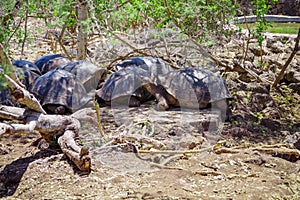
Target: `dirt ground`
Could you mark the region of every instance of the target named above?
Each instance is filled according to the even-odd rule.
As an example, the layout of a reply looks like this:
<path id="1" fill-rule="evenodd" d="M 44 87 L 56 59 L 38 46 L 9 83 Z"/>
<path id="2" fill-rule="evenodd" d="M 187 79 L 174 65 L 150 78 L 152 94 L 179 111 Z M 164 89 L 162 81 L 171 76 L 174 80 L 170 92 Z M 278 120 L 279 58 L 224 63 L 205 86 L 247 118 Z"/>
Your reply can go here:
<path id="1" fill-rule="evenodd" d="M 263 104 L 256 94 L 265 94 L 259 90 L 261 85 L 257 84 L 254 89 L 245 88 L 243 84 L 228 82 L 230 91 L 234 98 L 231 106 L 233 113 L 230 121 L 225 123 L 223 128 L 219 128 L 220 123 L 212 120 L 208 128 L 199 128 L 196 123 L 201 123 L 201 116 L 190 113 L 187 118 L 181 111 L 170 111 L 163 113 L 154 110 L 151 104 L 145 107 L 136 109 L 127 109 L 121 116 L 119 111 L 107 107 L 100 109 L 102 125 L 104 129 L 104 138 L 99 134 L 94 110 L 87 110 L 93 117 L 89 121 L 85 114 L 79 114 L 81 121 L 80 143 L 89 147 L 92 160 L 92 169 L 90 174 L 83 174 L 64 156 L 59 148 L 55 145 L 45 149 L 40 149 L 32 143 L 39 138 L 39 134 L 21 135 L 4 135 L 0 140 L 0 198 L 11 199 L 206 199 L 242 199 L 300 199 L 300 172 L 299 151 L 290 145 L 282 145 L 287 136 L 292 136 L 300 132 L 299 109 L 300 96 L 287 88 L 280 92 L 273 91 L 267 96 L 272 98 L 263 101 L 273 102 L 261 110 L 257 110 L 256 104 Z M 26 52 L 24 58 L 33 61 L 42 54 L 47 54 L 50 47 L 45 48 L 37 43 L 34 48 Z M 224 141 L 222 147 L 213 151 L 207 147 L 215 146 L 218 141 Z M 167 150 L 173 152 L 152 154 L 153 149 Z M 136 146 L 145 151 L 137 153 L 131 148 Z M 132 138 L 125 138 L 126 133 L 133 133 Z M 268 117 L 271 112 L 273 116 L 277 113 L 279 117 Z M 194 123 L 183 121 L 190 118 Z M 15 51 L 16 59 L 21 56 Z M 144 135 L 140 139 L 138 135 Z"/>
<path id="2" fill-rule="evenodd" d="M 178 153 L 174 155 L 162 154 L 147 155 L 141 154 L 137 155 L 114 143 L 107 145 L 102 145 L 100 136 L 92 122 L 82 121 L 81 142 L 90 148 L 92 159 L 92 170 L 90 174 L 82 174 L 75 167 L 61 152 L 56 146 L 41 150 L 31 144 L 38 138 L 38 134 L 24 135 L 5 135 L 1 140 L 1 159 L 0 163 L 1 169 L 0 196 L 9 199 L 298 199 L 300 190 L 300 161 L 292 162 L 268 153 L 261 149 L 277 149 L 270 144 L 278 144 L 275 138 L 269 138 L 267 142 L 254 143 L 248 141 L 252 136 L 241 138 L 211 133 L 201 136 L 194 133 L 192 140 L 181 140 L 186 129 L 177 129 L 171 133 L 168 125 L 175 125 L 166 123 L 156 129 L 154 135 L 158 131 L 161 137 L 167 134 L 167 140 L 174 145 L 166 147 L 176 152 L 185 149 L 185 153 Z M 105 134 L 116 135 L 124 130 L 115 124 L 109 114 L 110 108 L 104 108 L 103 125 Z M 227 140 L 221 150 L 214 152 L 208 150 L 198 153 L 192 150 L 203 149 L 221 140 Z M 130 112 L 131 116 L 135 116 L 139 119 L 140 108 Z M 195 147 L 190 147 L 191 143 L 195 142 L 196 138 L 203 138 Z M 223 134 L 229 128 L 224 127 Z M 145 150 L 148 144 L 144 143 Z M 154 112 L 148 110 L 143 112 Z M 186 134 L 183 138 L 188 138 Z M 161 140 L 166 144 L 166 140 Z"/>

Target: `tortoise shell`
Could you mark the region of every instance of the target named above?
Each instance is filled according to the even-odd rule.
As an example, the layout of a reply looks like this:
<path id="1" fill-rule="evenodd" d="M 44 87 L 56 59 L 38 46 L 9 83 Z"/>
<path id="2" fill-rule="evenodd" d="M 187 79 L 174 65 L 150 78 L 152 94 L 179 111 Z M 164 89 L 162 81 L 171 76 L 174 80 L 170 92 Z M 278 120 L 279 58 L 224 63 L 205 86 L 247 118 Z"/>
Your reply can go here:
<path id="1" fill-rule="evenodd" d="M 96 91 L 96 97 L 99 103 L 104 103 L 109 104 L 113 101 L 119 104 L 127 105 L 132 106 L 138 106 L 140 101 L 141 102 L 147 101 L 152 95 L 145 90 L 142 89 L 142 83 L 139 77 L 144 76 L 148 76 L 148 72 L 143 69 L 131 66 L 132 67 L 127 67 L 111 74 L 105 82 L 101 88 Z M 130 102 L 130 97 L 132 96 L 138 100 L 139 102 L 134 102 Z"/>
<path id="2" fill-rule="evenodd" d="M 41 104 L 47 113 L 54 113 L 57 111 L 53 111 L 53 107 L 63 106 L 66 110 L 55 114 L 65 114 L 72 113 L 80 108 L 86 104 L 90 99 L 87 95 L 86 91 L 82 84 L 77 80 L 75 75 L 67 71 L 58 69 L 59 70 L 52 70 L 41 76 L 37 79 L 33 87 L 32 91 L 40 101 Z"/>
<path id="3" fill-rule="evenodd" d="M 167 92 L 177 99 L 180 107 L 192 108 L 193 109 L 205 108 L 211 103 L 232 98 L 225 83 L 223 79 L 211 72 L 200 68 L 182 68 L 182 69 L 170 72 L 159 77 L 159 84 L 165 88 Z"/>
<path id="4" fill-rule="evenodd" d="M 55 69 L 60 66 L 62 66 L 70 62 L 70 60 L 60 54 L 54 54 L 52 55 L 46 55 L 42 57 L 37 60 L 36 60 L 34 64 L 38 67 L 42 75 L 43 74 L 47 73 L 47 72 Z"/>
<path id="5" fill-rule="evenodd" d="M 143 69 L 148 72 L 148 76 L 147 77 L 154 83 L 156 83 L 158 78 L 158 75 L 165 74 L 173 70 L 167 63 L 158 58 L 150 57 L 133 57 L 124 60 L 116 65 L 119 68 L 133 67 L 137 67 Z"/>
<path id="6" fill-rule="evenodd" d="M 151 57 L 135 57 L 126 59 L 116 65 L 120 70 L 111 74 L 100 89 L 96 91 L 96 96 L 99 101 L 108 103 L 114 100 L 120 99 L 124 99 L 124 104 L 129 104 L 129 106 L 139 106 L 140 102 L 144 102 L 152 98 L 152 94 L 145 89 L 142 85 L 149 83 L 155 83 L 158 79 L 158 75 L 172 71 L 171 67 L 159 59 Z M 132 97 L 134 97 L 138 102 L 132 101 Z"/>
<path id="7" fill-rule="evenodd" d="M 97 85 L 103 74 L 104 70 L 91 63 L 84 61 L 79 61 L 75 62 L 70 62 L 63 66 L 58 67 L 58 69 L 66 70 L 67 71 L 75 75 L 78 80 L 82 83 L 86 90 L 88 92 L 96 89 Z"/>
<path id="8" fill-rule="evenodd" d="M 33 85 L 37 79 L 41 74 L 40 70 L 39 69 L 34 63 L 24 60 L 15 60 L 14 59 L 13 64 L 16 68 L 17 73 L 18 77 L 25 86 L 28 91 L 31 91 Z"/>
<path id="9" fill-rule="evenodd" d="M 24 60 L 14 60 L 13 63 L 17 75 L 20 80 L 24 85 L 28 91 L 31 91 L 34 83 L 40 75 L 40 72 L 36 65 L 31 62 Z M 6 87 L 2 86 L 0 88 L 0 103 L 4 105 L 21 107 L 19 106 L 21 106 L 11 95 L 9 91 Z M 1 65 L 0 68 L 2 68 Z"/>

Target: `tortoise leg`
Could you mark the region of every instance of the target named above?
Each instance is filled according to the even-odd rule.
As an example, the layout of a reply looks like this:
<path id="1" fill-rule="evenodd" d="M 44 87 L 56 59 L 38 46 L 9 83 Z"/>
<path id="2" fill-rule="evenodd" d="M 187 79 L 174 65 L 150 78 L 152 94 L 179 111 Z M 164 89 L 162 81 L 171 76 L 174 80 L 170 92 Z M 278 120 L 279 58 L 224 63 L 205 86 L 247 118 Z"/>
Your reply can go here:
<path id="1" fill-rule="evenodd" d="M 155 84 L 149 83 L 142 86 L 155 97 L 158 102 L 157 106 L 158 110 L 167 110 L 169 107 L 166 94 L 167 93 L 162 90 L 162 87 L 156 86 Z"/>
<path id="2" fill-rule="evenodd" d="M 230 109 L 228 105 L 228 100 L 225 99 L 215 102 L 212 103 L 212 107 L 215 108 L 219 109 L 221 112 L 221 120 L 224 121 L 228 121 L 231 116 L 231 114 L 232 114 Z"/>
<path id="3" fill-rule="evenodd" d="M 129 107 L 139 107 L 141 105 L 140 101 L 137 97 L 133 96 L 131 96 L 129 100 Z"/>

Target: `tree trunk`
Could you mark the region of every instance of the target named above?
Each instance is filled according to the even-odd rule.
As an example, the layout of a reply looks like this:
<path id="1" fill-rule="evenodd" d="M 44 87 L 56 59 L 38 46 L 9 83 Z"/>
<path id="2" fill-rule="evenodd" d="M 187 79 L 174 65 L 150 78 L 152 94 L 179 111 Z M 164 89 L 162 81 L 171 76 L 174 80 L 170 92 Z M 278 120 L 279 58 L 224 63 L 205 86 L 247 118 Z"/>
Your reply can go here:
<path id="1" fill-rule="evenodd" d="M 79 60 L 83 60 L 86 58 L 87 48 L 87 34 L 86 32 L 87 26 L 84 22 L 87 20 L 88 16 L 88 14 L 87 1 L 83 0 L 79 0 L 78 13 L 78 38 L 77 55 L 77 59 Z"/>

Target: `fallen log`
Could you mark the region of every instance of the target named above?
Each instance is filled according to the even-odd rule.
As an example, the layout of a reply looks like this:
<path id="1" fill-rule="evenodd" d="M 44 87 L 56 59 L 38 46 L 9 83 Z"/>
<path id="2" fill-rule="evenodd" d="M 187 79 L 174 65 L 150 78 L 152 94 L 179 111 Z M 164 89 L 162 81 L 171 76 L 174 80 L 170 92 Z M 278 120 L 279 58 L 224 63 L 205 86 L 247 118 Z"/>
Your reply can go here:
<path id="1" fill-rule="evenodd" d="M 36 132 L 40 133 L 43 139 L 44 139 L 50 144 L 53 140 L 54 136 L 58 138 L 58 143 L 62 151 L 78 168 L 80 170 L 84 172 L 89 172 L 91 165 L 91 160 L 89 156 L 88 157 L 89 152 L 87 148 L 82 146 L 78 145 L 75 139 L 77 138 L 79 133 L 80 123 L 77 119 L 71 116 L 55 115 L 47 115 L 30 110 L 26 110 L 22 108 L 18 108 L 6 106 L 0 106 L 0 112 L 5 113 L 5 115 L 0 115 L 0 119 L 13 120 L 17 120 L 21 123 L 0 123 L 0 137 L 4 134 L 10 134 L 19 133 L 26 134 Z"/>

